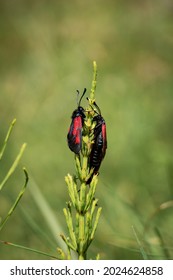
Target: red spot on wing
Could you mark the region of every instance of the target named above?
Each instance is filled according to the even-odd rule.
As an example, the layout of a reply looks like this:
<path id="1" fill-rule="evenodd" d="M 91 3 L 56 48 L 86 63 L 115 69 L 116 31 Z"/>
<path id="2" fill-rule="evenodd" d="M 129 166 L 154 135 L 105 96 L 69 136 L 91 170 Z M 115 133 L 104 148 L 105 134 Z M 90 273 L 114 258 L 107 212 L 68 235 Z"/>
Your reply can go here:
<path id="1" fill-rule="evenodd" d="M 80 115 L 78 118 L 77 116 L 74 120 L 73 125 L 73 131 L 72 133 L 75 137 L 75 142 L 76 144 L 80 144 L 81 140 L 81 136 L 82 122 Z"/>
<path id="2" fill-rule="evenodd" d="M 103 146 L 102 151 L 104 155 L 105 155 L 105 154 L 107 147 L 107 139 L 106 128 L 106 124 L 102 124 L 102 130 L 103 142 Z"/>

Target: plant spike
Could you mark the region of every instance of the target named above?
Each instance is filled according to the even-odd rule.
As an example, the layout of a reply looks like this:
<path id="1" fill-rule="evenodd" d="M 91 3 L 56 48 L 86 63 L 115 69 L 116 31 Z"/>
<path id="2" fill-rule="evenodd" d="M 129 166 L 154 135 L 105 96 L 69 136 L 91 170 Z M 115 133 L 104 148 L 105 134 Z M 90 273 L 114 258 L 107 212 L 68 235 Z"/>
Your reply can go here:
<path id="1" fill-rule="evenodd" d="M 97 79 L 97 65 L 95 61 L 93 63 L 93 78 L 90 96 L 88 99 L 89 106 L 85 111 L 80 105 L 82 98 L 85 93 L 86 89 L 85 89 L 78 103 L 78 109 L 73 112 L 72 119 L 72 124 L 70 132 L 75 131 L 75 125 L 79 125 L 79 131 L 82 136 L 80 139 L 80 147 L 74 149 L 75 157 L 76 175 L 72 176 L 68 174 L 65 179 L 68 189 L 70 200 L 67 204 L 68 208 L 63 210 L 65 215 L 69 238 L 67 238 L 62 234 L 61 236 L 67 246 L 67 251 L 66 255 L 61 249 L 58 249 L 62 259 L 66 258 L 71 259 L 71 251 L 76 251 L 79 260 L 83 260 L 87 259 L 88 248 L 93 240 L 101 212 L 101 207 L 97 208 L 97 199 L 95 199 L 95 195 L 98 178 L 98 174 L 93 175 L 93 170 L 90 170 L 89 163 L 89 158 L 93 144 L 94 139 L 93 130 L 95 125 L 93 122 L 93 116 L 95 113 L 92 106 L 95 104 L 95 94 Z M 81 115 L 79 115 L 80 119 L 80 124 L 76 122 L 78 115 L 75 114 L 80 110 Z M 92 179 L 89 188 L 87 181 L 91 176 L 92 173 Z"/>

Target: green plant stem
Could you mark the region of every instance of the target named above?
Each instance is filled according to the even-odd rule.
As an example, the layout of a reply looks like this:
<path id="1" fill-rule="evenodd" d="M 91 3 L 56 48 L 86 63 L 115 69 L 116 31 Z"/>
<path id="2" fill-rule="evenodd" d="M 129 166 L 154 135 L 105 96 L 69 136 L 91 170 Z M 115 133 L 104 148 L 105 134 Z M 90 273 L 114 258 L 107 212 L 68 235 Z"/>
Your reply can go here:
<path id="1" fill-rule="evenodd" d="M 0 161 L 3 155 L 5 150 L 9 139 L 13 128 L 16 122 L 16 118 L 15 120 L 14 118 L 9 128 L 6 136 L 4 142 L 3 146 L 0 152 Z"/>
<path id="2" fill-rule="evenodd" d="M 60 249 L 58 249 L 62 259 L 66 258 L 71 259 L 71 250 L 75 251 L 78 255 L 78 260 L 87 260 L 87 255 L 88 249 L 90 245 L 94 238 L 95 233 L 98 223 L 101 211 L 101 207 L 97 208 L 97 204 L 98 200 L 95 197 L 96 187 L 98 180 L 96 175 L 93 176 L 90 184 L 89 185 L 86 183 L 91 174 L 88 161 L 90 154 L 93 141 L 93 129 L 95 124 L 93 122 L 93 114 L 94 114 L 92 105 L 95 100 L 95 94 L 97 79 L 97 66 L 94 60 L 93 65 L 94 71 L 91 92 L 90 91 L 89 105 L 86 111 L 86 116 L 83 128 L 82 149 L 79 155 L 75 155 L 75 159 L 76 175 L 72 176 L 69 173 L 65 178 L 65 180 L 68 188 L 69 196 L 71 200 L 67 203 L 68 207 L 63 209 L 65 217 L 68 230 L 69 237 L 66 237 L 62 234 L 61 236 L 67 247 L 67 255 Z"/>
<path id="3" fill-rule="evenodd" d="M 84 216 L 81 214 L 79 214 L 79 257 L 78 255 L 79 260 L 83 260 L 86 259 L 86 256 L 83 249 L 84 247 L 84 237 L 85 239 L 84 235 L 85 231 L 84 229 L 85 225 L 84 220 Z"/>
<path id="4" fill-rule="evenodd" d="M 95 98 L 95 94 L 97 82 L 97 66 L 96 61 L 93 61 L 93 78 L 91 90 L 90 97 L 91 100 L 94 100 Z"/>
<path id="5" fill-rule="evenodd" d="M 43 256 L 49 257 L 53 259 L 58 259 L 56 256 L 52 255 L 49 254 L 42 251 L 41 251 L 27 247 L 13 243 L 6 241 L 0 240 L 0 241 L 2 244 L 12 246 L 18 248 L 18 249 L 22 249 L 32 252 L 42 255 L 45 255 Z"/>
<path id="6" fill-rule="evenodd" d="M 12 175 L 16 168 L 23 154 L 27 144 L 25 143 L 24 143 L 21 148 L 19 153 L 16 158 L 9 170 L 3 180 L 0 184 L 0 190 L 1 190 L 11 175 Z"/>
<path id="7" fill-rule="evenodd" d="M 28 183 L 29 177 L 28 179 L 28 174 L 25 168 L 23 168 L 23 169 L 25 176 L 25 182 L 22 189 L 18 195 L 18 196 L 15 201 L 11 208 L 10 209 L 7 215 L 4 220 L 0 223 L 0 232 L 8 220 L 10 216 L 11 216 L 19 202 L 23 195 L 26 189 Z"/>

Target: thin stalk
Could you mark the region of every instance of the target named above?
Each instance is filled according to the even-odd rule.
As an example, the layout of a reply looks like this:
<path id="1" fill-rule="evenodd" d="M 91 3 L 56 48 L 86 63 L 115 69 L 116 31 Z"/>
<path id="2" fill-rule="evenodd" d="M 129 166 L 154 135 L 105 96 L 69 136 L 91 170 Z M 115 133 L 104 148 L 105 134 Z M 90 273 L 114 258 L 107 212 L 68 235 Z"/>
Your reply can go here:
<path id="1" fill-rule="evenodd" d="M 0 190 L 1 190 L 11 175 L 12 175 L 16 168 L 23 154 L 26 147 L 26 143 L 24 143 L 21 148 L 18 155 L 17 156 L 15 160 L 7 173 L 3 180 L 0 184 Z"/>
<path id="2" fill-rule="evenodd" d="M 75 155 L 75 160 L 76 174 L 72 176 L 68 174 L 65 179 L 68 189 L 70 200 L 67 204 L 71 209 L 63 209 L 64 213 L 68 230 L 69 237 L 66 237 L 62 234 L 61 236 L 67 247 L 67 251 L 66 255 L 60 248 L 59 251 L 62 259 L 71 258 L 71 250 L 76 252 L 79 260 L 86 260 L 89 247 L 94 238 L 100 215 L 101 211 L 101 207 L 97 209 L 96 205 L 98 200 L 95 197 L 96 187 L 98 180 L 98 175 L 94 175 L 89 185 L 86 183 L 88 179 L 93 171 L 89 169 L 89 157 L 91 152 L 91 148 L 94 140 L 93 131 L 94 126 L 93 115 L 94 114 L 92 105 L 95 101 L 95 95 L 97 80 L 97 65 L 95 61 L 93 63 L 93 78 L 90 96 L 88 99 L 89 104 L 85 111 L 86 116 L 83 127 L 82 148 L 79 155 Z"/>

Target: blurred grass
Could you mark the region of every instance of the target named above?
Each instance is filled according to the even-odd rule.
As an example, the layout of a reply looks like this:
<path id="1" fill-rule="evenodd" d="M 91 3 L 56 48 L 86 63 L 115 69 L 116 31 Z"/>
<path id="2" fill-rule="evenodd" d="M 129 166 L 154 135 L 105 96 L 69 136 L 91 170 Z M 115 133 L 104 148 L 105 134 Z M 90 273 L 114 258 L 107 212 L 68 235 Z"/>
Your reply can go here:
<path id="1" fill-rule="evenodd" d="M 108 150 L 100 171 L 99 203 L 103 208 L 100 225 L 96 234 L 96 240 L 91 247 L 91 257 L 94 258 L 96 252 L 100 252 L 102 259 L 142 259 L 141 253 L 132 229 L 134 227 L 142 247 L 149 258 L 155 259 L 173 258 L 173 216 L 171 207 L 157 213 L 157 215 L 150 219 L 161 204 L 171 200 L 173 196 L 173 144 L 172 120 L 173 116 L 173 57 L 172 53 L 173 43 L 172 35 L 173 31 L 173 5 L 171 0 L 160 1 L 115 1 L 111 0 L 81 1 L 34 1 L 11 0 L 0 2 L 0 143 L 2 143 L 6 129 L 12 118 L 17 117 L 18 127 L 13 134 L 0 175 L 1 179 L 8 168 L 17 148 L 25 141 L 28 147 L 22 160 L 28 171 L 39 186 L 55 214 L 59 223 L 64 227 L 62 208 L 68 199 L 64 178 L 67 172 L 74 173 L 73 156 L 66 145 L 66 136 L 72 112 L 76 106 L 76 89 L 82 90 L 85 86 L 89 91 L 91 86 L 92 74 L 92 61 L 96 60 L 98 65 L 97 102 L 107 123 L 108 137 Z M 19 206 L 0 235 L 2 239 L 43 250 L 49 250 L 49 245 L 34 231 Z M 49 230 L 31 195 L 27 190 L 20 204 L 34 221 L 49 235 Z M 33 259 L 37 256 L 27 252 L 1 246 L 0 251 L 0 259 Z M 6 188 L 0 200 L 0 209 L 5 212 L 18 190 Z M 22 177 L 19 171 L 7 184 L 21 183 Z M 144 240 L 143 239 L 144 227 L 150 221 Z"/>

